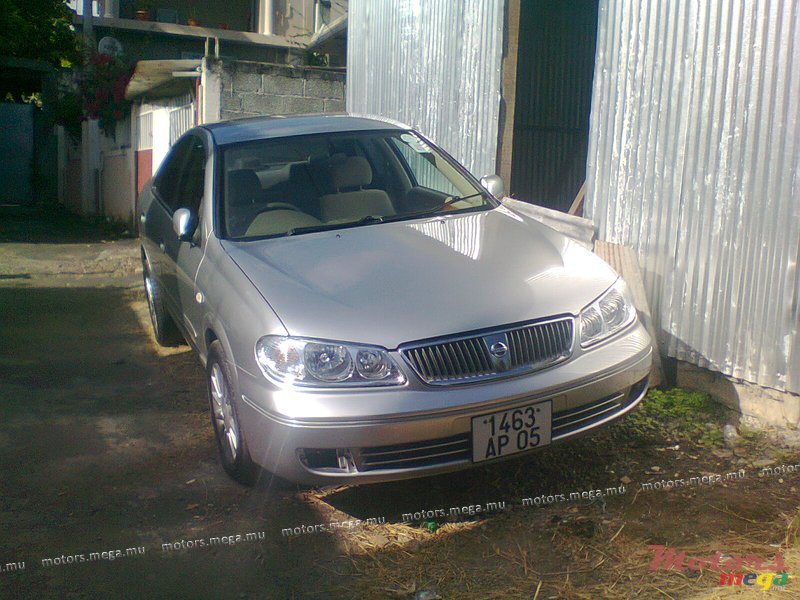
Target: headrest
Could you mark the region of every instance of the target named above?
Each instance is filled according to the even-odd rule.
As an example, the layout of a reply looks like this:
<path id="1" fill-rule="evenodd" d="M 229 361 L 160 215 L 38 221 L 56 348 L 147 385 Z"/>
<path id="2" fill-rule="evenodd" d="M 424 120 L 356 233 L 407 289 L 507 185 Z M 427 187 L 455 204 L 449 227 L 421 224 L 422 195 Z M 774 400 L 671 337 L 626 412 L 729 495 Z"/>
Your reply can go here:
<path id="1" fill-rule="evenodd" d="M 338 190 L 342 188 L 361 187 L 371 184 L 372 179 L 372 173 L 371 168 L 368 162 L 364 157 L 358 156 L 351 156 L 338 163 L 338 161 L 331 165 L 331 178 L 333 186 Z"/>
<path id="2" fill-rule="evenodd" d="M 260 196 L 263 191 L 257 174 L 252 169 L 240 169 L 228 172 L 228 202 L 229 206 L 239 206 L 251 203 Z"/>
<path id="3" fill-rule="evenodd" d="M 310 180 L 309 167 L 306 163 L 296 163 L 290 165 L 289 172 L 289 181 L 292 183 L 305 183 Z"/>

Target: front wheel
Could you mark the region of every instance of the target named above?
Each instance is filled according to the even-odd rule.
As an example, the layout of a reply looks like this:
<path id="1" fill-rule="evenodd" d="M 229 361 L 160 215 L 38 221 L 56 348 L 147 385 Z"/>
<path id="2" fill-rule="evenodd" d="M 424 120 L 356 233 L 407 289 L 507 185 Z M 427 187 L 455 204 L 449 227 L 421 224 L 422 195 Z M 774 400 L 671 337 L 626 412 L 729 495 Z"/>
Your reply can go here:
<path id="1" fill-rule="evenodd" d="M 234 398 L 236 394 L 229 365 L 220 342 L 215 340 L 210 346 L 207 363 L 207 381 L 212 423 L 223 468 L 233 478 L 246 485 L 254 485 L 259 469 L 250 458 L 245 442 Z"/>
<path id="2" fill-rule="evenodd" d="M 177 326 L 164 305 L 162 294 L 159 286 L 157 282 L 150 272 L 147 264 L 143 257 L 143 272 L 145 292 L 150 316 L 153 328 L 154 336 L 159 345 L 167 347 L 180 345 L 184 341 L 180 332 Z"/>

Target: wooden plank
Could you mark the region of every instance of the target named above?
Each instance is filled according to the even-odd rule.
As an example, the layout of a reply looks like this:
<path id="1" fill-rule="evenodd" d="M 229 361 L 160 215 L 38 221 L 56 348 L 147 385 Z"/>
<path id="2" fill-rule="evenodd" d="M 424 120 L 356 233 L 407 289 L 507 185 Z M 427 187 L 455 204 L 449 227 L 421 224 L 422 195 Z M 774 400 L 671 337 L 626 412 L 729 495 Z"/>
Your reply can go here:
<path id="1" fill-rule="evenodd" d="M 645 291 L 642 277 L 635 251 L 629 247 L 596 239 L 594 246 L 594 252 L 613 267 L 626 282 L 633 296 L 634 302 L 642 322 L 650 334 L 653 344 L 653 369 L 651 375 L 650 384 L 653 388 L 665 382 L 661 359 L 658 349 L 657 337 Z"/>
<path id="2" fill-rule="evenodd" d="M 576 215 L 581 208 L 583 204 L 585 198 L 586 188 L 586 181 L 584 181 L 573 202 L 568 211 L 568 214 L 572 215 Z"/>

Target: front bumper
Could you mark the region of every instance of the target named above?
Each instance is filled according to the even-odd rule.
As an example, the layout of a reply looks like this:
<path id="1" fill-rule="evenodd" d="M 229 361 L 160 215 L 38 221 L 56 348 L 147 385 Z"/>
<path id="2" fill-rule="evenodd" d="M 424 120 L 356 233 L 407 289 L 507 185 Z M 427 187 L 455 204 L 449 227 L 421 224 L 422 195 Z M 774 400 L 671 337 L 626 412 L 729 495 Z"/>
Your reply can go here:
<path id="1" fill-rule="evenodd" d="M 304 484 L 371 483 L 423 476 L 488 464 L 471 462 L 471 418 L 551 398 L 553 403 L 552 442 L 556 442 L 581 434 L 608 423 L 630 411 L 645 396 L 652 360 L 651 339 L 642 325 L 636 321 L 628 330 L 588 351 L 578 351 L 572 358 L 554 367 L 525 376 L 459 386 L 433 387 L 424 385 L 409 372 L 409 383 L 403 387 L 328 391 L 279 389 L 262 377 L 237 368 L 238 382 L 242 397 L 238 412 L 251 458 L 262 467 L 286 479 Z"/>

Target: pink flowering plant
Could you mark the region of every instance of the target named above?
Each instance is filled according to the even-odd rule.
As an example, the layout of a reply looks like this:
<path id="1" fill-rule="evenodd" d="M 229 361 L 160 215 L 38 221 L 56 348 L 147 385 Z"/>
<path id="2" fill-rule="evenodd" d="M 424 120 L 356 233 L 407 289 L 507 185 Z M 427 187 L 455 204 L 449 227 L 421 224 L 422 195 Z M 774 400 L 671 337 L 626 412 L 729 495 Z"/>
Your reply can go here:
<path id="1" fill-rule="evenodd" d="M 107 135 L 113 137 L 116 123 L 124 118 L 129 111 L 131 103 L 124 98 L 126 87 L 132 75 L 132 70 L 129 65 L 119 58 L 104 53 L 94 53 L 87 60 L 82 71 L 78 76 L 78 88 L 82 101 L 82 120 L 90 119 L 97 120 L 102 131 Z"/>

